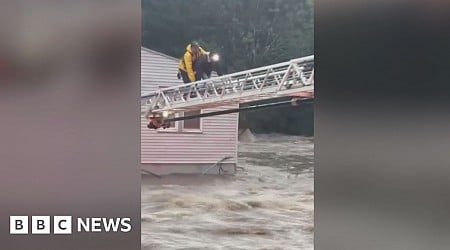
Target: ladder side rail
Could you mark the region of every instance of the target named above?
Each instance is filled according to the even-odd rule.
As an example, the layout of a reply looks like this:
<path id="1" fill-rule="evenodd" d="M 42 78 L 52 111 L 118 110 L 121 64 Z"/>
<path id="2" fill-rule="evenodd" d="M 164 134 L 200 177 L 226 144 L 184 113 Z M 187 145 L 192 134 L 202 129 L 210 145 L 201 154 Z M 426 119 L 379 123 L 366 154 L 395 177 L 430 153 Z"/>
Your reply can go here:
<path id="1" fill-rule="evenodd" d="M 215 80 L 220 80 L 228 78 L 238 77 L 248 73 L 252 74 L 253 73 L 271 68 L 273 67 L 286 66 L 290 64 L 289 60 L 288 62 L 285 62 L 277 64 L 252 69 L 233 73 L 222 76 L 214 77 Z M 163 92 L 172 90 L 177 88 L 181 86 L 190 87 L 196 84 L 203 83 L 204 83 L 210 79 L 204 79 L 206 80 L 201 80 L 189 83 L 173 86 L 165 88 L 158 90 L 151 94 L 142 97 L 142 98 L 149 97 L 155 95 L 159 92 Z"/>
<path id="2" fill-rule="evenodd" d="M 303 72 L 304 67 L 301 67 L 299 74 L 299 78 L 302 84 L 305 84 L 303 85 L 307 84 L 307 83 L 309 79 L 310 78 L 307 78 L 304 71 Z"/>
<path id="3" fill-rule="evenodd" d="M 266 83 L 270 73 L 273 73 L 273 69 L 269 69 L 268 71 L 267 69 L 267 72 L 262 82 L 260 90 L 261 88 L 261 91 L 264 87 Z"/>
<path id="4" fill-rule="evenodd" d="M 283 66 L 287 66 L 293 63 L 304 63 L 310 61 L 311 61 L 315 58 L 312 54 L 311 56 L 302 57 L 302 58 L 293 59 L 289 61 L 281 63 L 265 66 L 248 70 L 233 73 L 222 76 L 215 77 L 214 79 L 220 79 L 230 77 L 235 77 L 243 75 L 248 73 L 252 73 L 269 69 Z M 184 84 L 185 86 L 189 86 L 200 83 L 205 83 L 208 79 L 204 80 L 202 80 Z M 157 91 L 155 92 L 165 91 L 173 89 L 175 89 L 180 86 L 172 86 Z M 150 94 L 146 96 L 141 97 L 144 98 L 150 96 L 152 96 L 152 94 Z"/>
<path id="5" fill-rule="evenodd" d="M 207 104 L 216 101 L 221 100 L 219 101 L 225 102 L 228 98 L 223 98 L 223 95 L 227 95 L 225 96 L 229 98 L 228 99 L 233 98 L 246 97 L 252 97 L 258 99 L 258 97 L 269 94 L 273 96 L 278 94 L 282 95 L 286 92 L 292 93 L 300 91 L 299 88 L 306 87 L 303 85 L 297 84 L 297 86 L 292 86 L 289 88 L 285 87 L 284 89 L 278 90 L 277 87 L 279 86 L 272 86 L 271 88 L 267 88 L 260 92 L 259 90 L 253 90 L 242 93 L 225 93 L 221 96 L 212 96 L 207 100 L 203 100 L 199 97 L 193 98 L 190 99 L 190 105 L 195 105 L 192 103 L 194 103 L 200 100 L 202 104 Z M 182 105 L 185 103 L 174 103 L 172 108 L 178 107 L 178 105 Z M 304 88 L 305 90 L 304 91 L 309 89 L 311 88 Z M 166 107 L 162 107 L 159 109 L 163 109 Z"/>
<path id="6" fill-rule="evenodd" d="M 250 89 L 244 87 L 250 87 L 252 86 L 256 88 L 254 89 L 260 89 L 265 85 L 264 80 L 260 82 L 261 78 L 267 79 L 266 80 L 266 84 L 267 83 L 268 77 L 279 75 L 284 73 L 286 69 L 284 69 L 281 71 L 275 72 L 277 71 L 272 72 L 268 71 L 264 74 L 256 75 L 258 76 L 247 77 L 243 79 L 238 78 L 234 79 L 237 86 L 240 86 L 242 90 Z M 238 84 L 238 82 L 245 81 L 247 78 L 247 86 L 244 84 Z M 257 82 L 258 80 L 259 82 L 259 83 Z"/>
<path id="7" fill-rule="evenodd" d="M 231 99 L 219 100 L 221 102 L 213 102 L 209 103 L 197 102 L 188 106 L 182 106 L 176 107 L 169 109 L 158 109 L 152 111 L 156 113 L 166 111 L 180 112 L 194 110 L 206 109 L 215 108 L 228 105 L 234 105 L 246 103 L 263 100 L 276 98 L 279 97 L 288 96 L 295 93 L 299 91 L 293 92 L 295 91 L 284 91 L 276 95 L 266 95 L 256 98 L 256 96 L 251 96 L 243 98 L 239 96 Z M 309 91 L 309 89 L 299 90 L 302 91 Z"/>
<path id="8" fill-rule="evenodd" d="M 161 93 L 159 92 L 160 93 L 156 93 L 158 94 L 152 97 L 147 100 L 147 103 L 149 103 L 149 105 L 154 106 L 155 104 L 156 103 L 157 103 L 160 97 Z"/>
<path id="9" fill-rule="evenodd" d="M 262 91 L 274 85 L 279 87 L 273 90 L 268 91 L 281 91 L 284 87 L 289 86 L 289 88 L 313 84 L 314 80 L 314 65 L 310 70 L 306 70 L 308 62 L 314 64 L 314 56 L 308 56 L 291 60 L 286 62 L 262 67 L 244 71 L 185 84 L 169 87 L 141 97 L 146 100 L 144 106 L 150 106 L 149 111 L 153 110 L 168 109 L 173 105 L 179 106 L 180 104 L 187 105 L 193 100 L 190 96 L 192 92 L 196 94 L 196 100 L 200 99 L 206 103 L 210 97 L 218 97 L 222 98 L 226 95 L 239 93 L 241 96 L 244 93 L 255 95 L 254 91 Z M 189 93 L 188 99 L 185 99 L 183 93 Z M 204 90 L 203 94 L 199 93 Z M 210 94 L 210 89 L 213 94 Z"/>
<path id="10" fill-rule="evenodd" d="M 309 76 L 308 85 L 313 85 L 314 83 L 314 66 L 311 72 L 311 75 Z"/>
<path id="11" fill-rule="evenodd" d="M 305 66 L 304 65 L 294 64 L 293 66 L 297 73 L 300 80 L 301 80 L 302 84 L 308 84 L 310 81 L 311 76 L 308 71 L 305 70 Z M 312 70 L 312 72 L 314 68 L 313 66 Z"/>
<path id="12" fill-rule="evenodd" d="M 278 87 L 278 90 L 282 90 L 281 89 L 285 84 L 288 78 L 293 66 L 291 65 L 293 64 L 290 64 L 287 70 L 284 74 L 282 78 Z"/>
<path id="13" fill-rule="evenodd" d="M 161 92 L 160 99 L 161 103 L 160 104 L 161 106 L 165 107 L 169 106 L 170 108 L 170 101 L 166 94 L 163 92 Z"/>
<path id="14" fill-rule="evenodd" d="M 220 96 L 222 97 L 237 91 L 234 91 L 234 87 L 239 79 L 226 79 L 226 81 L 222 81 L 222 90 Z M 259 86 L 259 88 L 253 90 L 261 91 L 267 88 L 273 87 L 272 83 L 279 83 L 279 78 L 282 73 L 286 73 L 286 71 L 284 70 L 280 72 L 270 73 L 265 75 L 276 76 L 269 80 L 266 79 L 267 86 Z M 177 100 L 174 97 L 168 98 L 168 94 L 161 93 L 164 98 L 165 103 L 169 105 L 177 104 L 182 103 L 186 103 L 186 100 L 181 98 Z M 189 90 L 188 94 L 195 92 L 200 99 L 205 99 L 212 96 L 207 93 L 201 94 L 198 87 L 192 86 Z M 294 76 L 288 73 L 285 83 L 288 80 L 293 80 Z M 178 91 L 173 91 L 168 93 L 175 96 Z M 274 84 L 274 86 L 279 85 L 280 89 L 285 85 Z M 207 90 L 208 84 L 205 88 L 200 90 Z M 193 100 L 193 98 L 188 98 L 189 101 Z M 208 82 L 214 84 L 214 81 Z M 247 91 L 251 90 L 250 89 L 244 89 Z M 253 77 L 254 79 L 259 78 L 257 77 Z M 259 76 L 260 79 L 263 75 Z M 217 92 L 216 88 L 213 89 Z M 242 93 L 244 91 L 238 91 Z M 161 106 L 165 106 L 162 103 Z M 286 76 L 286 74 L 283 75 Z"/>
<path id="15" fill-rule="evenodd" d="M 162 108 L 170 108 L 171 106 L 176 104 L 179 105 L 180 103 L 185 104 L 189 101 L 193 101 L 193 98 L 190 98 L 190 94 L 187 101 L 183 98 L 178 99 L 173 96 L 169 96 L 164 93 L 160 93 L 156 102 L 153 102 L 151 109 L 155 109 L 156 105 Z M 229 94 L 236 93 L 233 89 L 234 84 L 232 83 L 231 79 L 227 79 L 229 80 L 222 83 L 223 86 L 220 95 L 220 97 L 228 96 Z M 262 92 L 263 90 L 273 88 L 279 84 L 272 85 L 272 83 L 279 83 L 280 72 L 277 74 L 272 74 L 275 76 L 279 76 L 265 82 L 269 85 L 262 88 L 250 90 L 251 89 L 244 89 L 247 91 L 239 91 L 242 95 L 242 92 L 246 92 L 258 90 L 258 91 Z M 202 99 L 204 100 L 208 98 L 207 92 L 202 96 L 198 89 L 193 86 L 193 87 L 189 89 L 189 93 L 195 92 L 197 95 L 197 99 Z M 285 72 L 289 74 L 284 74 L 284 83 L 286 84 L 287 81 L 295 80 L 295 76 L 289 72 Z M 278 91 L 282 90 L 286 86 L 282 84 L 278 86 Z M 172 95 L 176 95 L 177 93 L 176 91 L 171 93 Z M 291 89 L 295 84 L 289 84 Z M 298 85 L 304 85 L 302 84 L 296 84 Z M 231 90 L 229 93 L 228 90 Z M 216 88 L 214 88 L 216 92 Z M 214 96 L 218 96 L 217 94 Z"/>
<path id="16" fill-rule="evenodd" d="M 194 109 L 193 107 L 209 108 L 214 107 L 222 106 L 226 104 L 240 103 L 244 103 L 261 100 L 274 98 L 279 97 L 287 96 L 291 94 L 300 92 L 304 91 L 308 91 L 312 90 L 312 86 L 303 86 L 301 87 L 288 89 L 284 89 L 280 91 L 274 91 L 274 88 L 264 90 L 261 94 L 258 90 L 259 94 L 255 95 L 254 93 L 241 93 L 243 94 L 236 93 L 230 94 L 228 99 L 223 99 L 220 97 L 214 97 L 206 101 L 198 99 L 191 99 L 191 103 L 187 106 L 183 105 L 182 103 L 178 104 L 174 104 L 171 108 L 161 108 L 153 110 L 153 112 L 160 112 L 168 110 L 190 110 Z"/>

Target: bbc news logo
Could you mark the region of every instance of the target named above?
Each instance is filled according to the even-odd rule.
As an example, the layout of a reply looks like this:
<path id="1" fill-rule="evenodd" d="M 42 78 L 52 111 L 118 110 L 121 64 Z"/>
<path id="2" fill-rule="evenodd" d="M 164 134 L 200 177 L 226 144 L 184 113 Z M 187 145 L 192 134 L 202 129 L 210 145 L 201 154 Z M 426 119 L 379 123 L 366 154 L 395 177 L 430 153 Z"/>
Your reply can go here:
<path id="1" fill-rule="evenodd" d="M 106 218 L 102 217 L 84 218 L 76 218 L 75 222 L 72 228 L 72 216 L 10 216 L 10 234 L 72 234 L 72 229 L 76 232 L 121 232 L 126 233 L 131 231 L 131 218 Z"/>

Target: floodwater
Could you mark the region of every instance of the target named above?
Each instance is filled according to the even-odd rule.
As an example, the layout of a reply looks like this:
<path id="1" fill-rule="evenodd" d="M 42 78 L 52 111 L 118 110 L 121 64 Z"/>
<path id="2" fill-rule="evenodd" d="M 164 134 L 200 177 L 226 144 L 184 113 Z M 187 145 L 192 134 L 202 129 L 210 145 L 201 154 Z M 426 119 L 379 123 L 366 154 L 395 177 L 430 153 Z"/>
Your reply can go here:
<path id="1" fill-rule="evenodd" d="M 313 249 L 314 217 L 314 170 L 313 139 L 296 136 L 272 135 L 257 135 L 255 143 L 239 143 L 238 172 L 233 176 L 164 176 L 160 179 L 150 175 L 143 175 L 141 196 L 142 200 L 141 211 L 142 249 L 237 249 Z"/>

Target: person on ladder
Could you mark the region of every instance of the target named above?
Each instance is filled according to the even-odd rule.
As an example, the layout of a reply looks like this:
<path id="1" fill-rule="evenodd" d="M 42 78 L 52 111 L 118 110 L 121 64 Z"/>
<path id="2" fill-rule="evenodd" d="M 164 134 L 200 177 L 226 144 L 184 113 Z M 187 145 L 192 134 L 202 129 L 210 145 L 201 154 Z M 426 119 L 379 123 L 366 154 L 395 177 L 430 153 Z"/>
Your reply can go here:
<path id="1" fill-rule="evenodd" d="M 210 53 L 206 51 L 202 48 L 201 48 L 197 42 L 191 42 L 188 46 L 187 44 L 186 50 L 183 56 L 180 60 L 178 68 L 179 68 L 178 79 L 182 79 L 184 83 L 188 83 L 193 82 L 197 80 L 196 73 L 196 63 L 199 57 L 204 54 Z"/>

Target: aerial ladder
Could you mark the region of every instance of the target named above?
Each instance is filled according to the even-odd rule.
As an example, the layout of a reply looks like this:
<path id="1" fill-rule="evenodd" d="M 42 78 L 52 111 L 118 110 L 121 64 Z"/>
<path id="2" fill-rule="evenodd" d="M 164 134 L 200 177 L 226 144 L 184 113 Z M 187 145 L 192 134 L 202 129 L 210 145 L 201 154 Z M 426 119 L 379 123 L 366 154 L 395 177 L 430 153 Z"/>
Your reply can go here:
<path id="1" fill-rule="evenodd" d="M 148 127 L 154 129 L 162 127 L 165 128 L 169 126 L 170 122 L 208 116 L 218 115 L 241 111 L 247 109 L 254 109 L 272 106 L 284 105 L 290 101 L 279 102 L 268 104 L 263 104 L 241 108 L 205 113 L 196 116 L 182 117 L 176 117 L 175 113 L 232 105 L 248 103 L 256 101 L 272 99 L 282 97 L 294 96 L 295 98 L 291 100 L 291 105 L 298 105 L 301 100 L 311 100 L 314 95 L 314 55 L 294 59 L 285 62 L 211 78 L 190 83 L 164 88 L 141 97 L 141 111 L 149 121 Z"/>

